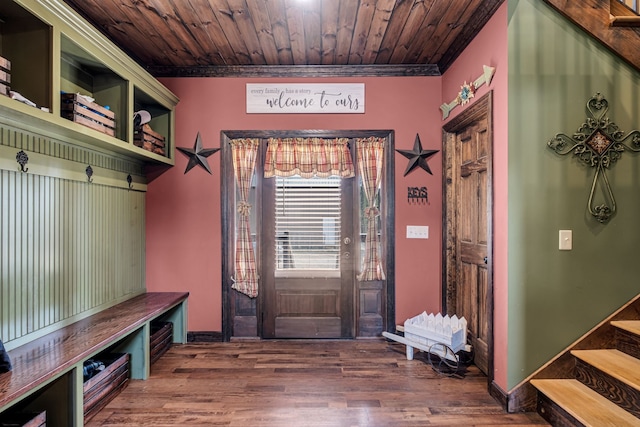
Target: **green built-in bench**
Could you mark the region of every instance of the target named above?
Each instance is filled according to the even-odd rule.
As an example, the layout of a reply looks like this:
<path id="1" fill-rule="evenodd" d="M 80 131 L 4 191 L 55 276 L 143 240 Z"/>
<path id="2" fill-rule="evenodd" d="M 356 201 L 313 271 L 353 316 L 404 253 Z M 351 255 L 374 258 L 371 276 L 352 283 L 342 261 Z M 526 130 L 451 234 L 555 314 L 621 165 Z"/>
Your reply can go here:
<path id="1" fill-rule="evenodd" d="M 137 296 L 8 351 L 14 370 L 0 375 L 0 414 L 17 409 L 38 412 L 46 410 L 47 426 L 83 426 L 83 362 L 106 350 L 130 354 L 130 371 L 132 379 L 145 379 L 149 376 L 150 364 L 149 340 L 152 321 L 165 321 L 173 323 L 173 343 L 186 343 L 187 293 L 151 292 Z"/>

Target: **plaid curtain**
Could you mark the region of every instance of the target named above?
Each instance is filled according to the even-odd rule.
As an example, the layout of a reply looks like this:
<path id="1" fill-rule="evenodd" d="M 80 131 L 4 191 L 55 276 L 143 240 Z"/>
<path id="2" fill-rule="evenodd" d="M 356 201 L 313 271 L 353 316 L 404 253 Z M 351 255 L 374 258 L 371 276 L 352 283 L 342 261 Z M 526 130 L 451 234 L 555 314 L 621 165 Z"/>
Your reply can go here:
<path id="1" fill-rule="evenodd" d="M 233 139 L 231 143 L 234 172 L 238 194 L 237 210 L 239 217 L 237 224 L 235 259 L 235 270 L 232 288 L 253 298 L 258 295 L 258 278 L 254 250 L 251 237 L 249 217 L 251 206 L 247 201 L 251 182 L 254 172 L 259 143 L 259 139 Z"/>
<path id="2" fill-rule="evenodd" d="M 265 162 L 264 173 L 265 179 L 276 176 L 285 177 L 290 177 L 298 174 L 304 178 L 338 176 L 344 178 L 355 177 L 354 168 L 348 145 L 348 138 L 325 139 L 321 138 L 269 138 Z"/>
<path id="3" fill-rule="evenodd" d="M 365 253 L 363 265 L 363 269 L 358 276 L 358 280 L 365 281 L 384 280 L 385 276 L 382 267 L 379 251 L 378 224 L 377 218 L 380 214 L 379 209 L 376 205 L 381 182 L 384 147 L 384 139 L 379 137 L 357 138 L 357 142 L 358 163 L 363 182 L 363 186 L 368 205 L 364 212 L 367 219 L 367 230 L 365 242 Z"/>

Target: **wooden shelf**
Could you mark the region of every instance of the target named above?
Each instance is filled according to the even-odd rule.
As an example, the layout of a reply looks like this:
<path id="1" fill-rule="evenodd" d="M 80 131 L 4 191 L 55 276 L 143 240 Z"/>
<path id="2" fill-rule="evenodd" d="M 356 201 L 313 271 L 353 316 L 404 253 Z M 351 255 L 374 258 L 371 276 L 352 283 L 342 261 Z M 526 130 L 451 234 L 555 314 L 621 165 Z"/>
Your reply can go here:
<path id="1" fill-rule="evenodd" d="M 61 0 L 8 0 L 0 3 L 0 55 L 12 62 L 11 88 L 35 103 L 36 108 L 0 95 L 0 122 L 30 132 L 45 136 L 64 138 L 64 141 L 105 152 L 112 152 L 146 162 L 169 165 L 174 165 L 174 110 L 179 99 L 70 8 Z M 114 113 L 115 127 L 111 135 L 99 131 L 99 126 L 87 127 L 93 122 L 68 120 L 61 107 L 61 95 L 65 93 L 78 93 L 93 98 L 95 103 Z M 153 116 L 151 127 L 166 138 L 165 155 L 150 152 L 134 145 L 133 113 L 141 109 L 149 111 Z"/>

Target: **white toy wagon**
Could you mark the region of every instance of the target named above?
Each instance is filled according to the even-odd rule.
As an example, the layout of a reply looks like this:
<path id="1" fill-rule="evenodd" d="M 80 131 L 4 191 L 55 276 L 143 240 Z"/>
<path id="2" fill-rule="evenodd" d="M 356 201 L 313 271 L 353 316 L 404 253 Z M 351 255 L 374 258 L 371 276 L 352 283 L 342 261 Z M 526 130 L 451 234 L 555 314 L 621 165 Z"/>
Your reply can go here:
<path id="1" fill-rule="evenodd" d="M 464 317 L 459 318 L 455 315 L 450 317 L 449 315 L 443 316 L 439 313 L 435 315 L 424 312 L 421 314 L 406 320 L 403 326 L 399 325 L 395 328 L 405 336 L 385 332 L 381 334 L 387 338 L 405 345 L 407 360 L 413 360 L 414 348 L 428 353 L 430 362 L 431 362 L 430 354 L 435 354 L 442 360 L 447 360 L 457 365 L 459 361 L 457 353 L 462 350 L 471 351 L 471 346 L 467 345 L 467 322 Z"/>

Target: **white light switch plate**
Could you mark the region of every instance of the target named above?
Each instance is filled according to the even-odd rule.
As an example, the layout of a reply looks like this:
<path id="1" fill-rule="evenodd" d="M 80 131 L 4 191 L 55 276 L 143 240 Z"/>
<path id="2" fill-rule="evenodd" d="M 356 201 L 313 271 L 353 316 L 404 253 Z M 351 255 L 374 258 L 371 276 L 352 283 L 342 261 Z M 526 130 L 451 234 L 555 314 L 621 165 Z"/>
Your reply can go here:
<path id="1" fill-rule="evenodd" d="M 418 226 L 408 225 L 407 228 L 406 234 L 406 238 L 411 239 L 428 239 L 429 226 Z"/>
<path id="2" fill-rule="evenodd" d="M 572 250 L 572 230 L 559 230 L 559 250 Z"/>

